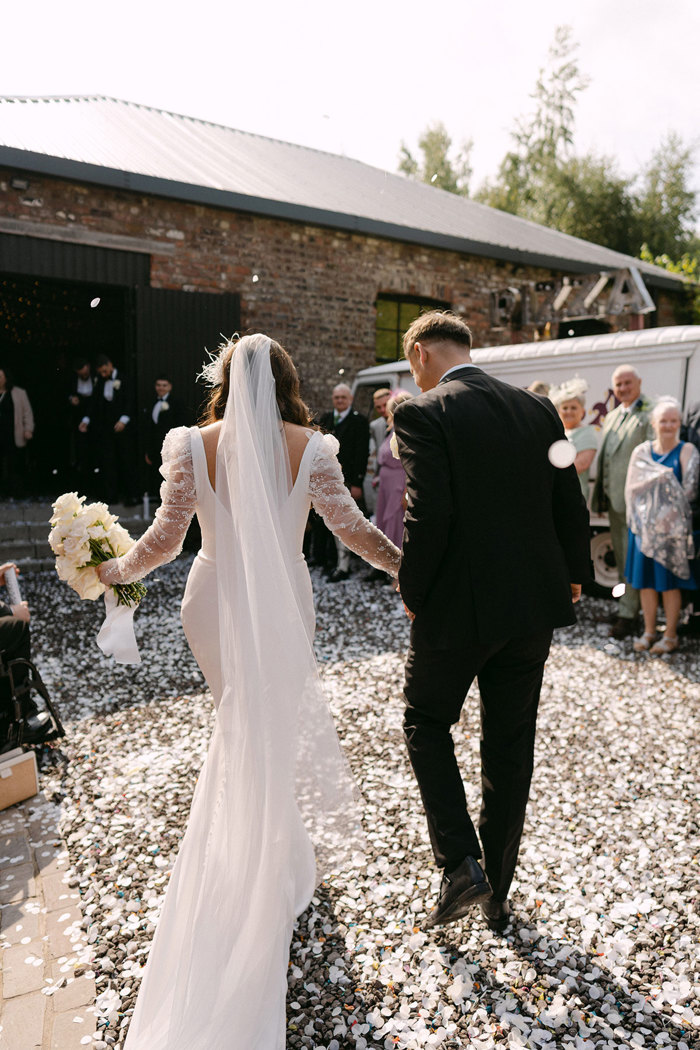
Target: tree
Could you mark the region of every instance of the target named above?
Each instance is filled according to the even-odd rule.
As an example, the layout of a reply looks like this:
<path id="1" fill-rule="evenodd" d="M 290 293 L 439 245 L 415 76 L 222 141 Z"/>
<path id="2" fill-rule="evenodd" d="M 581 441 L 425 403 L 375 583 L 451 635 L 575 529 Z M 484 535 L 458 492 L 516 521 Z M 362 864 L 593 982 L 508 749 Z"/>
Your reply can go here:
<path id="1" fill-rule="evenodd" d="M 677 134 L 670 133 L 653 154 L 648 165 L 636 179 L 621 174 L 613 159 L 590 153 L 576 156 L 573 149 L 576 98 L 589 82 L 578 69 L 570 27 L 559 26 L 549 53 L 550 72 L 541 69 L 534 92 L 535 112 L 528 118 L 520 118 L 512 134 L 513 148 L 505 155 L 495 179 L 486 181 L 474 196 L 483 203 L 630 255 L 638 255 L 644 242 L 651 257 L 666 255 L 679 260 L 686 251 L 692 256 L 693 228 L 697 215 L 698 193 L 691 188 L 694 149 L 685 145 Z"/>
<path id="2" fill-rule="evenodd" d="M 655 264 L 673 273 L 682 274 L 687 280 L 685 292 L 685 317 L 678 318 L 680 323 L 700 324 L 700 238 L 693 236 L 689 251 L 684 253 L 679 259 L 673 260 L 668 254 L 654 255 L 646 243 L 641 246 L 640 257 L 643 261 Z"/>
<path id="3" fill-rule="evenodd" d="M 462 196 L 469 196 L 469 183 L 472 173 L 470 158 L 472 142 L 464 142 L 457 152 L 452 153 L 452 141 L 443 123 L 437 122 L 428 126 L 419 139 L 418 146 L 422 156 L 420 164 L 414 157 L 404 142 L 401 143 L 398 170 L 410 178 L 431 184 L 437 187 Z"/>
<path id="4" fill-rule="evenodd" d="M 696 150 L 684 144 L 677 133 L 671 131 L 655 151 L 641 176 L 638 200 L 638 212 L 646 248 L 653 256 L 665 255 L 678 259 L 691 250 L 692 242 L 697 240 L 694 231 L 697 219 L 697 192 L 690 187 Z"/>
<path id="5" fill-rule="evenodd" d="M 570 159 L 573 146 L 574 110 L 577 97 L 588 85 L 588 80 L 579 70 L 575 55 L 578 46 L 572 39 L 571 26 L 558 26 L 548 54 L 548 65 L 540 70 L 532 97 L 536 103 L 534 113 L 529 117 L 520 117 L 511 135 L 515 146 L 506 155 L 493 182 L 486 182 L 476 196 L 482 203 L 541 222 L 541 209 L 547 198 L 549 185 L 556 176 L 558 165 Z"/>

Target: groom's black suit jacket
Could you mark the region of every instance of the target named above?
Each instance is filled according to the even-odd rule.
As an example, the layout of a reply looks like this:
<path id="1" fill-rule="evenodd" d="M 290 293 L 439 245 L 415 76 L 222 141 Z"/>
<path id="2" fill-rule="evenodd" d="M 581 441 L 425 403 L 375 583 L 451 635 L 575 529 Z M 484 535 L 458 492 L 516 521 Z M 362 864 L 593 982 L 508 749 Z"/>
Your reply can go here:
<path id="1" fill-rule="evenodd" d="M 398 406 L 393 418 L 403 466 L 406 472 L 408 501 L 399 582 L 404 604 L 415 613 L 411 638 L 413 647 L 454 648 L 468 640 L 485 645 L 575 622 L 569 584 L 587 581 L 590 574 L 589 519 L 574 466 L 558 470 L 547 460 L 551 443 L 565 438 L 563 427 L 550 401 L 495 379 L 471 365 L 442 380 L 436 388 Z"/>

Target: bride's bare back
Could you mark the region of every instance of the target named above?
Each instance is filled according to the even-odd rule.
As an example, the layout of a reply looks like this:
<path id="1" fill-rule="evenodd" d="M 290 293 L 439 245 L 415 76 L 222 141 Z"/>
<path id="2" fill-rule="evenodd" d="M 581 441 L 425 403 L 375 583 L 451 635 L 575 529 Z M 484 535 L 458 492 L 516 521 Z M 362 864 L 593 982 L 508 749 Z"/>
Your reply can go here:
<path id="1" fill-rule="evenodd" d="M 312 431 L 302 426 L 284 422 L 284 430 L 289 458 L 292 482 L 296 481 L 302 457 Z M 218 421 L 200 428 L 206 456 L 208 477 L 211 485 L 215 490 L 216 470 L 216 455 L 222 421 Z"/>

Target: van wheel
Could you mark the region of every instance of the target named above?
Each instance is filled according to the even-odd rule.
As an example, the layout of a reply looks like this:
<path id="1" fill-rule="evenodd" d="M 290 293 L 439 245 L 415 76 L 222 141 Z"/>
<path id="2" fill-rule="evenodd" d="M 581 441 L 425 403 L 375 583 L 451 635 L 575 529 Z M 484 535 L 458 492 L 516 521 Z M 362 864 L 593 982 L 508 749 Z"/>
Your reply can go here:
<path id="1" fill-rule="evenodd" d="M 619 581 L 617 567 L 610 532 L 599 532 L 591 538 L 591 557 L 593 564 L 595 582 L 600 586 L 611 590 Z"/>

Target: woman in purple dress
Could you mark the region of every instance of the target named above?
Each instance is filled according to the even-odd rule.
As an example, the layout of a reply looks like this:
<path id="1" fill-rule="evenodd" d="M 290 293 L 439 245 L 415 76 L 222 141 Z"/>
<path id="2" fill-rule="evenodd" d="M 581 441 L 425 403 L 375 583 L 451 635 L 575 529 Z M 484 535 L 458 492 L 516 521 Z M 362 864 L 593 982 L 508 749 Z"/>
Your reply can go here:
<path id="1" fill-rule="evenodd" d="M 377 455 L 378 471 L 378 493 L 376 509 L 376 524 L 397 546 L 401 547 L 405 506 L 404 499 L 406 480 L 405 473 L 399 459 L 395 457 L 391 447 L 391 441 L 393 434 L 393 413 L 397 405 L 412 398 L 407 391 L 398 391 L 388 400 L 386 408 L 387 433 Z"/>

